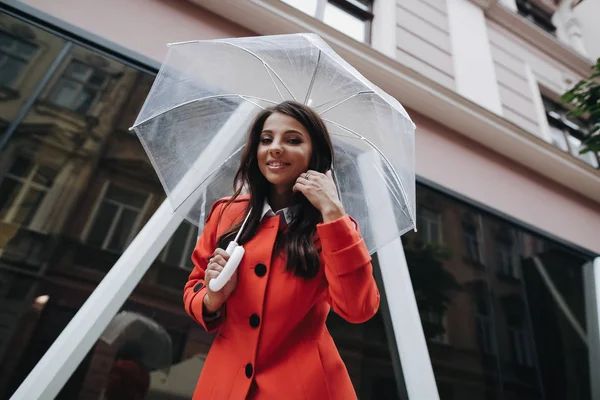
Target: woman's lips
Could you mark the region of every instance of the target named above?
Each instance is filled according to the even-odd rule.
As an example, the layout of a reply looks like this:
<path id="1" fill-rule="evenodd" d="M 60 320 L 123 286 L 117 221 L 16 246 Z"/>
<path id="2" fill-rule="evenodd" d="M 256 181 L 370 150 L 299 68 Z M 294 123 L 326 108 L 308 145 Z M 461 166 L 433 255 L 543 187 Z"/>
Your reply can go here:
<path id="1" fill-rule="evenodd" d="M 289 166 L 291 164 L 284 162 L 268 162 L 267 165 L 268 169 L 274 171 L 278 171 L 284 169 L 284 168 Z"/>

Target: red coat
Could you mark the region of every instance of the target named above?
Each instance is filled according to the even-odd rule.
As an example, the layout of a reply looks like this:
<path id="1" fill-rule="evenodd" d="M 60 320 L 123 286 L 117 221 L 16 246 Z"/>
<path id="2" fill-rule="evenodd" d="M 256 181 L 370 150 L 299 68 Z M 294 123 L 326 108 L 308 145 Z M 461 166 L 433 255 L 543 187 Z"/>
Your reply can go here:
<path id="1" fill-rule="evenodd" d="M 206 293 L 203 279 L 208 260 L 215 248 L 218 236 L 242 218 L 247 205 L 247 198 L 227 208 L 218 223 L 225 201 L 221 200 L 214 205 L 203 232 L 194 250 L 192 258 L 195 266 L 184 289 L 184 302 L 187 313 L 208 331 L 218 331 L 203 368 L 194 395 L 193 400 L 294 399 L 310 400 L 333 399 L 346 400 L 357 399 L 348 373 L 325 323 L 331 308 L 340 316 L 352 323 L 361 323 L 371 318 L 378 310 L 380 298 L 372 272 L 371 257 L 353 221 L 347 216 L 331 222 L 317 225 L 317 232 L 322 250 L 320 254 L 321 267 L 315 278 L 307 280 L 285 271 L 286 261 L 285 252 L 272 255 L 279 224 L 279 215 L 264 219 L 255 237 L 244 245 L 245 254 L 238 268 L 237 288 L 225 304 L 221 319 L 206 324 L 202 316 L 203 297 Z"/>

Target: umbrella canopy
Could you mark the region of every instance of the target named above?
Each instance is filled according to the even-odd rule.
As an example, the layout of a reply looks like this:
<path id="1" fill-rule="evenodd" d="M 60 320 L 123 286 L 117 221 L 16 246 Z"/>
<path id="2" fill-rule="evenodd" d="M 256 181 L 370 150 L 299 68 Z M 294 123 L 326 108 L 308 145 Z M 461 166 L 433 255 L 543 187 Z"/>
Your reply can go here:
<path id="1" fill-rule="evenodd" d="M 150 371 L 169 367 L 172 361 L 172 341 L 170 336 L 163 327 L 151 319 L 140 314 L 132 312 L 124 311 L 116 315 L 101 335 L 100 340 L 117 349 L 117 354 L 124 354 L 129 359 L 140 362 Z"/>
<path id="2" fill-rule="evenodd" d="M 311 106 L 324 121 L 331 135 L 334 148 L 334 174 L 340 197 L 347 213 L 357 220 L 370 253 L 415 227 L 414 125 L 399 102 L 370 82 L 332 50 L 319 36 L 312 34 L 283 35 L 185 42 L 170 45 L 167 56 L 133 127 L 140 138 L 174 208 L 201 229 L 207 211 L 216 199 L 231 195 L 233 178 L 238 166 L 249 126 L 258 112 L 286 100 L 292 100 Z"/>

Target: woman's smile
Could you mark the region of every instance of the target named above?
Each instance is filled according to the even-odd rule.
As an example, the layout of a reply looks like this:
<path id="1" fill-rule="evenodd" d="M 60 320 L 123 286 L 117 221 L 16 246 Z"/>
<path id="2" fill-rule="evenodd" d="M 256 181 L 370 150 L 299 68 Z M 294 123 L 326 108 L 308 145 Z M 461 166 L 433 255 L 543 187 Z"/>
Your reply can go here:
<path id="1" fill-rule="evenodd" d="M 276 172 L 280 171 L 289 166 L 290 166 L 290 163 L 285 162 L 281 161 L 268 161 L 267 163 L 267 167 L 272 171 Z"/>

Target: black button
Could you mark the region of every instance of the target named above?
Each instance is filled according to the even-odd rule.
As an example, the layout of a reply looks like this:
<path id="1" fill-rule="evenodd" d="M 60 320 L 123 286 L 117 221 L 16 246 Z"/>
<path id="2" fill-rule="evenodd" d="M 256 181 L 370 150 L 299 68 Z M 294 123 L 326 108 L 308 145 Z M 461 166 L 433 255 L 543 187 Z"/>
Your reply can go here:
<path id="1" fill-rule="evenodd" d="M 256 314 L 252 314 L 249 318 L 249 322 L 251 327 L 256 328 L 259 326 L 260 322 L 260 317 Z"/>
<path id="2" fill-rule="evenodd" d="M 255 273 L 258 277 L 262 277 L 266 274 L 267 270 L 265 265 L 261 263 L 260 263 L 255 266 Z"/>
<path id="3" fill-rule="evenodd" d="M 193 289 L 194 292 L 198 292 L 199 290 L 203 288 L 204 284 L 203 283 L 199 283 L 195 285 Z"/>
<path id="4" fill-rule="evenodd" d="M 251 363 L 248 363 L 245 367 L 245 373 L 247 377 L 247 378 L 251 378 L 253 374 L 253 367 Z"/>

